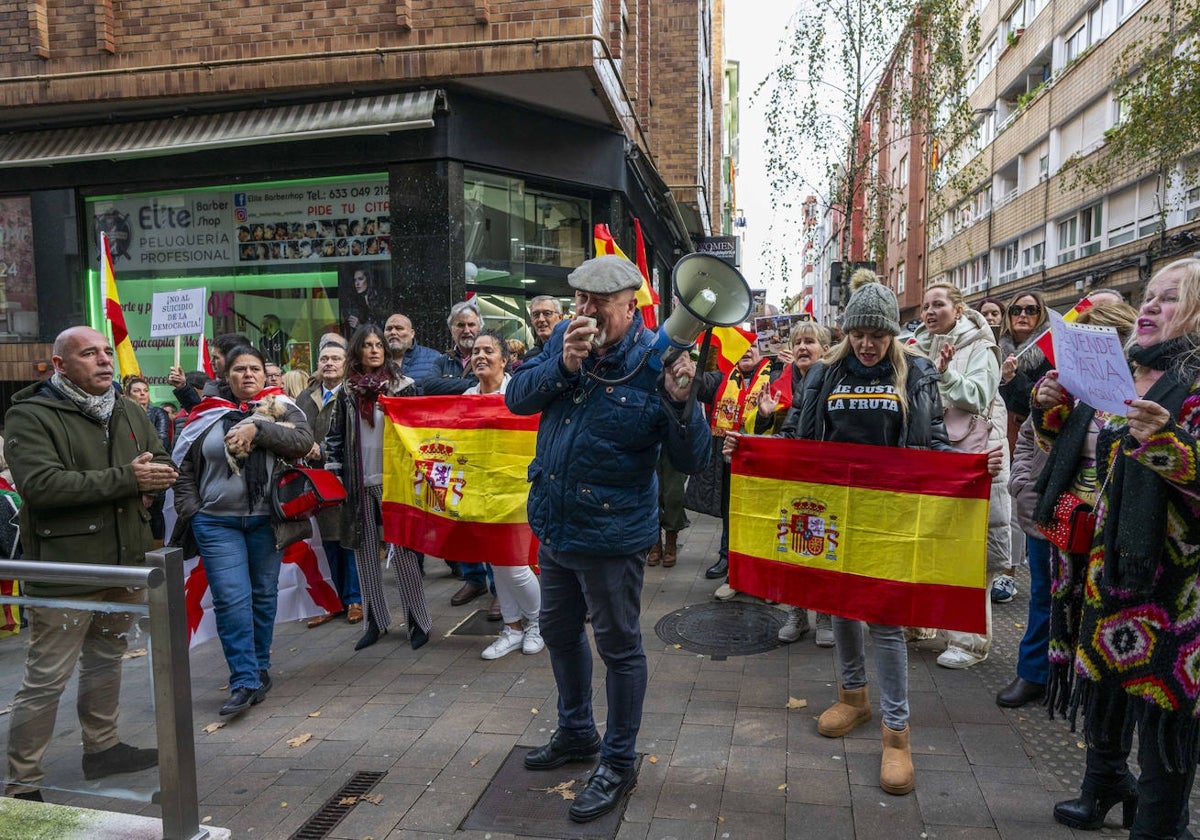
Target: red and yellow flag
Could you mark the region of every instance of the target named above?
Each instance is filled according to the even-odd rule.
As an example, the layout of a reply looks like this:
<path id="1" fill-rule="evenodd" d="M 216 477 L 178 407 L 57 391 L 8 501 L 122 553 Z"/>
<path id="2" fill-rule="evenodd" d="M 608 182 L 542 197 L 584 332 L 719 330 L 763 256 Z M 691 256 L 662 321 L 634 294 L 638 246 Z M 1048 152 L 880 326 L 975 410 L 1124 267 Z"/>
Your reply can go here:
<path id="1" fill-rule="evenodd" d="M 716 356 L 716 362 L 720 371 L 728 376 L 751 345 L 755 343 L 758 337 L 755 332 L 738 327 L 712 327 L 712 349 Z"/>
<path id="2" fill-rule="evenodd" d="M 1046 330 L 1035 342 L 1052 366 L 1056 364 L 1053 349 L 1052 333 L 1048 325 Z M 1089 298 L 1085 297 L 1078 302 L 1073 308 L 1063 315 L 1063 321 L 1072 322 L 1076 321 L 1081 314 L 1092 308 L 1094 304 Z"/>
<path id="3" fill-rule="evenodd" d="M 986 540 L 991 479 L 986 470 L 986 455 L 745 436 L 733 454 L 730 498 L 729 583 L 734 589 L 787 604 L 881 624 L 932 627 L 978 633 L 986 632 Z"/>
<path id="4" fill-rule="evenodd" d="M 643 241 L 639 222 L 635 218 L 635 230 L 637 239 L 638 259 L 637 264 L 643 279 L 642 286 L 637 290 L 636 298 L 645 326 L 651 329 L 658 329 L 657 307 L 660 302 L 660 297 L 649 282 Z M 616 255 L 625 259 L 629 259 L 616 243 L 607 225 L 598 223 L 594 227 L 594 242 L 596 255 Z"/>
<path id="5" fill-rule="evenodd" d="M 101 253 L 100 257 L 101 267 L 101 279 L 105 300 L 105 314 L 111 325 L 112 337 L 117 359 L 120 378 L 141 375 L 118 296 L 111 252 L 106 234 L 102 232 L 100 236 Z"/>
<path id="6" fill-rule="evenodd" d="M 485 560 L 495 565 L 533 565 L 536 561 L 537 542 L 527 522 L 528 468 L 534 456 L 539 415 L 517 416 L 507 410 L 502 395 L 451 396 L 380 398 L 387 417 L 384 455 L 383 514 L 384 540 L 451 561 L 474 562 Z"/>

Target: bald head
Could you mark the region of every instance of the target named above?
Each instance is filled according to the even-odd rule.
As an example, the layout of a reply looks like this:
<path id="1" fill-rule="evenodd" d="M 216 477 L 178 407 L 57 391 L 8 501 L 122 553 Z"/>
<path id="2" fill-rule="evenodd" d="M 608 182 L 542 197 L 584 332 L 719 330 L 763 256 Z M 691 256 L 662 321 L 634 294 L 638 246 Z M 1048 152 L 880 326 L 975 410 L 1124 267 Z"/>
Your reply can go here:
<path id="1" fill-rule="evenodd" d="M 84 326 L 67 328 L 55 338 L 52 351 L 52 361 L 56 371 L 82 390 L 96 396 L 102 395 L 112 388 L 114 372 L 113 362 L 114 351 L 106 336 L 94 329 Z"/>

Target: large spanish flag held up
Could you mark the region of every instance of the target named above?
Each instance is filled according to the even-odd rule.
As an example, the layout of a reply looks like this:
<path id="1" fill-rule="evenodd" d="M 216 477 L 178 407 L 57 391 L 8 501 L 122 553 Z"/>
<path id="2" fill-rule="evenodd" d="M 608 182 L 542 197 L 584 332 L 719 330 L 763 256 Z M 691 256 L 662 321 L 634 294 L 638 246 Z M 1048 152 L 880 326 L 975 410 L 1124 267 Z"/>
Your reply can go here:
<path id="1" fill-rule="evenodd" d="M 502 395 L 451 396 L 380 398 L 388 420 L 384 443 L 383 525 L 384 540 L 451 561 L 477 562 L 482 558 L 495 565 L 533 565 L 536 561 L 537 543 L 527 522 L 528 468 L 534 456 L 539 415 L 517 416 L 507 410 Z"/>
<path id="2" fill-rule="evenodd" d="M 111 325 L 112 338 L 116 354 L 120 377 L 142 376 L 128 331 L 118 296 L 111 252 L 106 234 L 102 232 L 100 236 L 100 247 L 101 279 L 105 302 L 105 314 Z"/>
<path id="3" fill-rule="evenodd" d="M 758 437 L 742 437 L 731 466 L 729 582 L 734 589 L 783 603 L 881 624 L 930 627 L 986 633 L 986 540 L 991 479 L 986 470 L 986 455 Z"/>

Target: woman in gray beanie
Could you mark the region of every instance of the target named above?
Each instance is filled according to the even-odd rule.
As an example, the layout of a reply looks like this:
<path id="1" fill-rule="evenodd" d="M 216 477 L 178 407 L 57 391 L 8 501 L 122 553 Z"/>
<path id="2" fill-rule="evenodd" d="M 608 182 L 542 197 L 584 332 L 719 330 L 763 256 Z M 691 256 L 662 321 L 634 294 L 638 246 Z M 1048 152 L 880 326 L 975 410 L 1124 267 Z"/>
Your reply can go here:
<path id="1" fill-rule="evenodd" d="M 844 313 L 846 337 L 806 374 L 800 410 L 790 412 L 778 436 L 825 441 L 952 451 L 946 435 L 936 367 L 929 360 L 909 350 L 895 338 L 900 332 L 898 303 L 890 289 L 876 282 L 867 282 L 855 289 Z M 880 785 L 885 792 L 902 796 L 915 787 L 909 735 L 908 670 L 904 627 L 868 623 L 873 643 L 882 717 L 882 750 Z M 839 683 L 838 700 L 818 720 L 818 732 L 827 737 L 842 737 L 872 718 L 867 686 L 863 622 L 834 616 L 833 623 Z M 837 394 L 857 388 L 869 389 L 872 399 L 839 399 Z M 989 469 L 997 473 L 1001 464 L 1001 450 L 989 454 Z M 726 453 L 736 446 L 736 440 L 727 440 Z"/>

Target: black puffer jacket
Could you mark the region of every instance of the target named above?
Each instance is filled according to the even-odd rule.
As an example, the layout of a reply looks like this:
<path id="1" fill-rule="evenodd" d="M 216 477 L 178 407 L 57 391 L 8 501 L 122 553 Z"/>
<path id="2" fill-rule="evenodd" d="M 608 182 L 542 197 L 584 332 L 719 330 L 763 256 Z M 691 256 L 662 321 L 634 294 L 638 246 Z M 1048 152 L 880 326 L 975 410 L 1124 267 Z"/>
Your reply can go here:
<path id="1" fill-rule="evenodd" d="M 933 364 L 923 357 L 909 355 L 906 384 L 907 410 L 899 439 L 895 445 L 900 447 L 955 451 L 949 442 L 943 418 L 943 408 L 938 387 L 938 373 Z M 806 376 L 801 411 L 790 411 L 779 433 L 779 437 L 824 440 L 829 438 L 828 415 L 825 409 L 827 398 L 835 386 L 843 377 L 846 359 L 829 366 L 819 363 L 813 365 Z"/>

